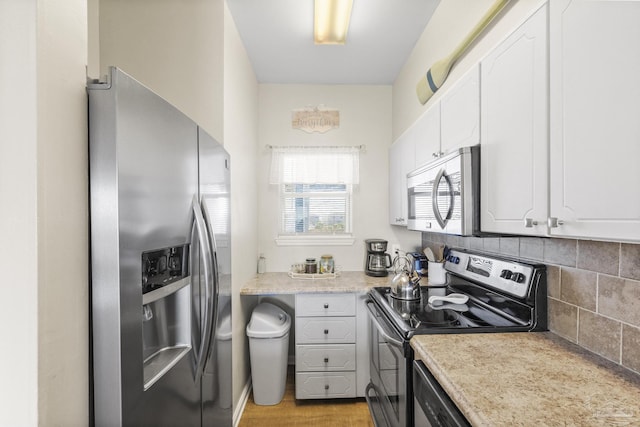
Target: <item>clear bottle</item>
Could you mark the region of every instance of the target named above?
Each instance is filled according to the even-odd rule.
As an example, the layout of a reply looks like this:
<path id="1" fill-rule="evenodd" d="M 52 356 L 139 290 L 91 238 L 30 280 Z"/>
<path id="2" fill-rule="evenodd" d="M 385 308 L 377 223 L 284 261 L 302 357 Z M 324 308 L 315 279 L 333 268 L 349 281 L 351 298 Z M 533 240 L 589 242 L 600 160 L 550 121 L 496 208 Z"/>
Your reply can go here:
<path id="1" fill-rule="evenodd" d="M 266 259 L 263 254 L 260 254 L 259 259 L 258 257 L 257 272 L 258 274 L 262 274 L 265 273 L 266 269 Z"/>
<path id="2" fill-rule="evenodd" d="M 324 274 L 329 273 L 334 273 L 334 263 L 332 255 L 323 255 L 321 256 L 320 267 L 320 273 Z"/>

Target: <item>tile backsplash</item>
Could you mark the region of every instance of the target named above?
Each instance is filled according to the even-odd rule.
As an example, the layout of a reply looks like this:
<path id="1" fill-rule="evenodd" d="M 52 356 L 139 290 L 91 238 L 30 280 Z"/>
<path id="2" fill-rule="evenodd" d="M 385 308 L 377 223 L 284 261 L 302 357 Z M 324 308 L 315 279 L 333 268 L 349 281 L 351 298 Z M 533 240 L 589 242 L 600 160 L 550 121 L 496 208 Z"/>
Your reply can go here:
<path id="1" fill-rule="evenodd" d="M 549 330 L 583 347 L 633 371 L 640 373 L 640 244 L 567 239 L 527 237 L 465 237 L 422 232 L 422 246 L 434 249 L 442 244 L 543 263 L 547 265 Z"/>

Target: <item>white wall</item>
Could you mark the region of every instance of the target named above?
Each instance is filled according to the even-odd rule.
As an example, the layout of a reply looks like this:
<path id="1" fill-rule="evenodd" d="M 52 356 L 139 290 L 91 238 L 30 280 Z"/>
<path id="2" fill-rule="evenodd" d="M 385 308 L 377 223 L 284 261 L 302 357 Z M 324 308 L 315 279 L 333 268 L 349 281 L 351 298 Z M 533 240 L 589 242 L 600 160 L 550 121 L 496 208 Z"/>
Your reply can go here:
<path id="1" fill-rule="evenodd" d="M 256 298 L 239 298 L 239 290 L 256 271 L 247 268 L 246 259 L 257 257 L 257 115 L 258 83 L 230 14 L 222 0 L 197 0 L 186 2 L 182 0 L 169 0 L 151 3 L 145 0 L 90 0 L 99 11 L 95 20 L 90 14 L 90 35 L 98 37 L 100 41 L 91 40 L 90 49 L 99 49 L 99 55 L 89 55 L 93 61 L 99 60 L 99 64 L 91 63 L 89 70 L 99 69 L 101 74 L 105 74 L 109 65 L 118 66 L 162 96 L 199 124 L 209 133 L 224 144 L 231 157 L 232 262 L 233 334 L 233 401 L 236 405 L 248 377 L 248 354 L 244 328 Z"/>
<path id="2" fill-rule="evenodd" d="M 99 68 L 102 75 L 106 74 L 108 66 L 117 66 L 150 88 L 175 106 L 205 129 L 213 137 L 222 142 L 223 130 L 223 29 L 224 21 L 223 0 L 167 0 L 159 1 L 137 0 L 99 0 Z M 91 70 L 95 68 L 92 63 Z"/>
<path id="3" fill-rule="evenodd" d="M 86 53 L 86 0 L 56 0 L 24 1 L 3 1 L 0 5 L 0 103 L 0 197 L 3 202 L 0 218 L 2 286 L 3 296 L 0 305 L 1 334 L 4 344 L 0 362 L 2 367 L 0 389 L 0 425 L 30 426 L 43 425 L 86 426 L 88 422 L 88 311 L 87 167 L 86 156 L 87 139 L 85 77 Z"/>
<path id="4" fill-rule="evenodd" d="M 417 83 L 434 63 L 449 54 L 470 31 L 493 3 L 496 0 L 441 0 L 439 5 L 393 85 L 393 140 L 399 136 L 425 111 L 439 99 L 448 88 L 520 24 L 544 1 L 540 0 L 525 0 L 511 1 L 506 7 L 494 20 L 484 33 L 479 36 L 471 47 L 453 67 L 445 83 L 423 107 L 418 100 L 415 89 Z"/>
<path id="5" fill-rule="evenodd" d="M 318 257 L 329 252 L 344 271 L 363 271 L 365 250 L 364 239 L 379 238 L 402 243 L 404 247 L 420 246 L 420 233 L 397 230 L 388 223 L 388 149 L 391 143 L 391 86 L 309 85 L 290 85 L 262 84 L 259 93 L 259 228 L 259 250 L 267 257 L 267 271 L 288 271 L 292 263 L 303 262 L 306 257 Z M 316 145 L 357 146 L 362 144 L 367 148 L 360 156 L 360 184 L 353 195 L 353 232 L 356 240 L 353 246 L 277 246 L 275 241 L 278 231 L 279 194 L 277 186 L 268 184 L 271 153 L 265 146 Z M 340 127 L 321 134 L 291 129 L 291 112 L 295 109 L 318 105 L 338 109 L 340 113 Z M 249 266 L 255 265 L 256 259 L 246 259 Z"/>
<path id="6" fill-rule="evenodd" d="M 85 426 L 88 419 L 88 349 L 89 345 L 88 308 L 88 200 L 86 67 L 87 61 L 87 0 L 40 0 L 38 4 L 38 204 L 38 229 L 39 391 L 39 425 Z"/>
<path id="7" fill-rule="evenodd" d="M 258 84 L 253 70 L 230 13 L 225 4 L 224 43 L 224 139 L 225 147 L 231 156 L 231 164 L 232 260 L 232 278 L 233 380 L 233 398 L 234 409 L 249 378 L 249 364 L 248 343 L 245 333 L 245 327 L 257 298 L 247 297 L 240 297 L 239 292 L 246 282 L 256 274 L 251 264 L 247 265 L 247 259 L 252 260 L 258 255 L 258 221 L 257 164 Z"/>
<path id="8" fill-rule="evenodd" d="M 36 56 L 37 10 L 35 1 L 16 0 L 11 2 L 0 1 L 0 82 L 0 201 L 0 234 L 2 241 L 0 248 L 0 269 L 3 273 L 0 286 L 3 296 L 0 300 L 0 335 L 3 341 L 3 350 L 0 359 L 0 425 L 37 426 L 38 386 L 37 364 L 38 360 L 37 321 L 38 277 L 37 260 L 37 125 Z"/>

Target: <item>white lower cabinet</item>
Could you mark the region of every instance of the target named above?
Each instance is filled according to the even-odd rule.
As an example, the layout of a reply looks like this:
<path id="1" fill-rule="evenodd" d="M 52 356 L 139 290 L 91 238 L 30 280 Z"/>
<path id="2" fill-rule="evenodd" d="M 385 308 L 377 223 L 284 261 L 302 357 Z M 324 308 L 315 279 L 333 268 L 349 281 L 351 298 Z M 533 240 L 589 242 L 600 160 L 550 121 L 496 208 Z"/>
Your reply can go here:
<path id="1" fill-rule="evenodd" d="M 295 355 L 296 383 L 296 399 L 350 398 L 364 396 L 364 375 L 368 376 L 368 352 L 366 326 L 366 318 L 362 319 L 363 313 L 357 308 L 356 303 L 364 305 L 363 297 L 355 294 L 300 294 L 296 296 Z"/>
<path id="2" fill-rule="evenodd" d="M 352 398 L 356 397 L 356 389 L 355 372 L 328 372 L 324 373 L 314 372 L 296 372 L 296 399 L 314 399 L 337 398 Z"/>

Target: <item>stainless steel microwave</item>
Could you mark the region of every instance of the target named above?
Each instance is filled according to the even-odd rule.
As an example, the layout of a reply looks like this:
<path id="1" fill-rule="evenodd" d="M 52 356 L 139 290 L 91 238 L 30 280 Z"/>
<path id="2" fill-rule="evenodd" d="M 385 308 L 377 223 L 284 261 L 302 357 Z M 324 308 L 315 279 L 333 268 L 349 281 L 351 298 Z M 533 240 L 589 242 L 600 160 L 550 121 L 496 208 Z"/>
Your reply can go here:
<path id="1" fill-rule="evenodd" d="M 411 230 L 467 236 L 479 234 L 480 218 L 479 212 L 480 206 L 479 200 L 480 190 L 480 145 L 465 147 L 441 157 L 415 170 L 407 175 L 408 195 L 408 228 Z"/>

